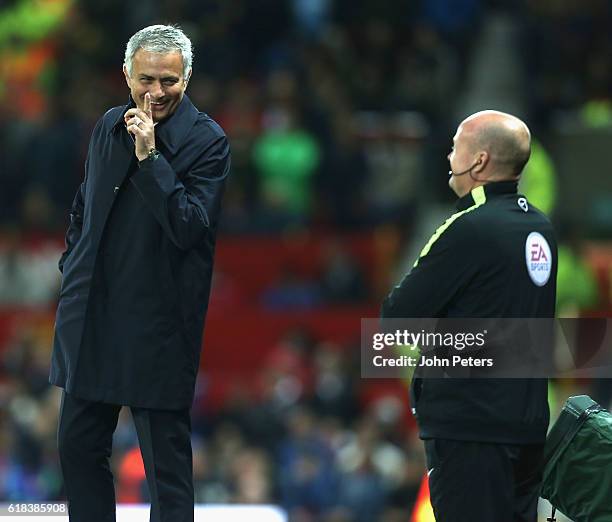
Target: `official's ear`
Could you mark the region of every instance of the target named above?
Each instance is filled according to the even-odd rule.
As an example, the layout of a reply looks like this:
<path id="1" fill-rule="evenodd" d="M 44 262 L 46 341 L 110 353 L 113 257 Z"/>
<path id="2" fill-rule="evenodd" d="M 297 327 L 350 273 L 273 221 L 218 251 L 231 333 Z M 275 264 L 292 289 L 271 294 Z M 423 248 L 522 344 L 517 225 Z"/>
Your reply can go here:
<path id="1" fill-rule="evenodd" d="M 185 87 L 186 87 L 191 77 L 192 73 L 192 68 L 190 68 L 185 78 Z"/>
<path id="2" fill-rule="evenodd" d="M 474 172 L 482 172 L 486 167 L 489 161 L 490 157 L 488 153 L 484 151 L 479 153 L 479 156 L 475 162 L 474 168 Z"/>

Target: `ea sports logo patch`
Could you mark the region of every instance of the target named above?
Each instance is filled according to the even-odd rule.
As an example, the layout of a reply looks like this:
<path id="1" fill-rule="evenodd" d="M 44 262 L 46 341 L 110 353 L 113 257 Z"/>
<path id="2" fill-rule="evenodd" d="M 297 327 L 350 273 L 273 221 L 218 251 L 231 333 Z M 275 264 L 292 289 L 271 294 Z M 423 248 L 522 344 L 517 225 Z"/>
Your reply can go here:
<path id="1" fill-rule="evenodd" d="M 545 238 L 539 232 L 531 232 L 527 238 L 525 246 L 525 252 L 527 269 L 530 277 L 536 286 L 544 286 L 548 281 L 551 273 L 552 265 L 552 257 L 550 248 Z"/>

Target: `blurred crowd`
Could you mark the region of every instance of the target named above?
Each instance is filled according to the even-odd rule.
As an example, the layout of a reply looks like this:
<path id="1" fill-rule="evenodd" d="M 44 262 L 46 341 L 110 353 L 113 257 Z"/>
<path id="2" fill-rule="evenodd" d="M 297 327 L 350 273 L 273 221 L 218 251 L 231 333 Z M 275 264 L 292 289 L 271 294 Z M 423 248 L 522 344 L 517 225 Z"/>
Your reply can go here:
<path id="1" fill-rule="evenodd" d="M 359 377 L 359 350 L 352 346 L 343 346 L 317 339 L 304 329 L 291 329 L 269 350 L 260 373 L 249 385 L 235 381 L 221 406 L 211 407 L 206 395 L 207 379 L 215 377 L 204 372 L 200 374 L 192 416 L 195 490 L 196 501 L 200 503 L 278 503 L 286 509 L 293 521 L 405 521 L 417 495 L 424 468 L 422 445 L 415 434 L 402 389 L 366 398 Z M 52 500 L 63 498 L 62 482 L 56 454 L 55 439 L 60 392 L 47 386 L 47 336 L 52 325 L 42 319 L 14 338 L 2 355 L 0 442 L 0 500 Z M 123 408 L 113 443 L 112 469 L 116 475 L 118 502 L 145 502 L 149 499 L 142 460 L 128 409 Z"/>
<path id="2" fill-rule="evenodd" d="M 57 240 L 66 229 L 68 210 L 82 177 L 87 143 L 95 122 L 109 107 L 127 103 L 128 92 L 121 70 L 125 43 L 136 30 L 152 23 L 180 23 L 195 45 L 194 73 L 186 94 L 225 128 L 232 146 L 232 171 L 222 218 L 223 235 L 290 234 L 305 228 L 340 233 L 395 225 L 408 237 L 417 210 L 434 202 L 451 202 L 446 180 L 448 147 L 462 109 L 457 103 L 467 87 L 472 53 L 492 11 L 506 13 L 517 23 L 524 83 L 520 97 L 526 101 L 524 119 L 543 137 L 564 111 L 593 127 L 612 126 L 612 2 L 605 0 L 145 0 L 137 4 L 116 0 L 5 1 L 0 5 L 0 305 L 43 308 L 8 337 L 0 321 L 0 500 L 47 500 L 63 498 L 55 441 L 59 392 L 47 385 L 53 304 L 57 289 Z M 271 350 L 252 386 L 235 388 L 223 402 L 211 408 L 207 393 L 210 376 L 202 372 L 193 411 L 195 496 L 198 502 L 275 502 L 286 508 L 294 521 L 407 521 L 424 470 L 422 444 L 416 439 L 404 392 L 366 401 L 359 373 L 358 348 L 287 332 Z M 270 311 L 375 303 L 379 296 L 365 288 L 368 277 L 342 249 L 335 249 L 317 279 L 303 280 L 289 266 L 262 295 L 257 305 Z M 570 241 L 561 253 L 559 306 L 568 316 L 598 304 L 597 283 L 582 255 L 580 239 Z M 129 414 L 124 408 L 116 434 L 113 460 L 119 502 L 147 501 L 143 468 Z M 538 143 L 531 168 L 539 171 L 545 191 L 541 205 L 553 211 L 554 161 Z M 33 253 L 22 246 L 33 237 L 52 238 Z"/>
<path id="3" fill-rule="evenodd" d="M 250 380 L 227 376 L 232 382 L 223 402 L 213 407 L 207 399 L 208 381 L 216 377 L 204 371 L 200 374 L 192 413 L 195 497 L 197 503 L 275 503 L 285 508 L 291 521 L 358 522 L 404 522 L 409 519 L 425 470 L 423 444 L 417 437 L 407 404 L 405 388 L 389 386 L 372 393 L 378 383 L 374 380 L 369 392 L 360 377 L 359 348 L 350 344 L 342 345 L 315 338 L 306 328 L 288 330 L 268 352 L 259 374 Z M 4 501 L 64 499 L 56 446 L 56 436 L 60 391 L 47 385 L 48 337 L 53 324 L 41 316 L 20 332 L 5 349 L 1 359 L 3 379 L 0 384 L 0 497 Z M 118 503 L 141 503 L 150 500 L 144 470 L 129 409 L 123 408 L 114 438 L 111 465 L 115 476 Z M 612 406 L 612 381 L 586 381 L 555 381 L 550 391 L 553 419 L 566 396 L 586 392 L 608 407 Z"/>
<path id="4" fill-rule="evenodd" d="M 406 222 L 417 203 L 425 179 L 429 198 L 448 198 L 445 185 L 446 154 L 458 116 L 457 100 L 461 97 L 470 69 L 471 51 L 491 11 L 510 13 L 519 25 L 523 72 L 527 73 L 522 97 L 528 99 L 528 114 L 523 114 L 534 130 L 547 129 L 556 110 L 580 110 L 595 124 L 610 124 L 612 6 L 608 0 L 459 0 L 266 0 L 144 1 L 137 6 L 112 0 L 102 2 L 59 0 L 54 3 L 55 20 L 32 0 L 12 0 L 0 9 L 0 72 L 0 145 L 2 152 L 0 223 L 34 230 L 63 231 L 74 192 L 82 178 L 84 158 L 91 129 L 104 110 L 127 102 L 128 93 L 121 70 L 125 42 L 136 29 L 153 22 L 178 21 L 195 42 L 194 74 L 187 93 L 198 106 L 218 120 L 229 134 L 233 152 L 232 178 L 225 202 L 224 227 L 229 232 L 277 231 L 294 226 L 361 227 L 387 221 Z"/>
<path id="5" fill-rule="evenodd" d="M 522 44 L 522 49 L 529 80 L 525 93 L 530 102 L 531 119 L 539 126 L 549 126 L 556 110 L 578 111 L 585 124 L 594 127 L 609 127 L 612 121 L 612 70 L 610 66 L 612 58 L 612 36 L 608 28 L 612 20 L 612 4 L 607 0 L 550 0 L 528 0 L 528 14 L 524 21 Z"/>

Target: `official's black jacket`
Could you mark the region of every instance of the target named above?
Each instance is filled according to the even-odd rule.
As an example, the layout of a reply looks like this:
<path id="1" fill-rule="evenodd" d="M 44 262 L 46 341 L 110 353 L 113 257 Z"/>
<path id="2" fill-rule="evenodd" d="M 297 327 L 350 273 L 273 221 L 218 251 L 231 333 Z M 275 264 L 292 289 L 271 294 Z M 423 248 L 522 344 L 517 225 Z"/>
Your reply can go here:
<path id="1" fill-rule="evenodd" d="M 524 197 L 517 193 L 517 182 L 505 181 L 478 187 L 458 201 L 457 210 L 436 232 L 425 246 L 412 269 L 387 297 L 382 306 L 382 318 L 554 318 L 556 293 L 557 249 L 552 226 L 546 216 L 530 205 Z M 411 385 L 411 397 L 413 409 L 417 416 L 421 437 L 519 444 L 544 442 L 549 419 L 546 379 L 421 379 L 416 372 Z M 532 264 L 529 257 L 533 245 L 548 251 L 537 264 Z"/>

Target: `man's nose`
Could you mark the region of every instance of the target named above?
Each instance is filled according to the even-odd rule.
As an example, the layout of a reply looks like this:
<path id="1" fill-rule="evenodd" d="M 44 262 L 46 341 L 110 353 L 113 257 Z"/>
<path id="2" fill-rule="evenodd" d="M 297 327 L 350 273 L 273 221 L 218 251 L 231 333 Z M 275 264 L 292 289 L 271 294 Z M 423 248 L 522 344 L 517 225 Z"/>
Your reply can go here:
<path id="1" fill-rule="evenodd" d="M 149 90 L 150 95 L 153 101 L 157 100 L 163 96 L 163 90 L 160 82 L 154 82 Z"/>

